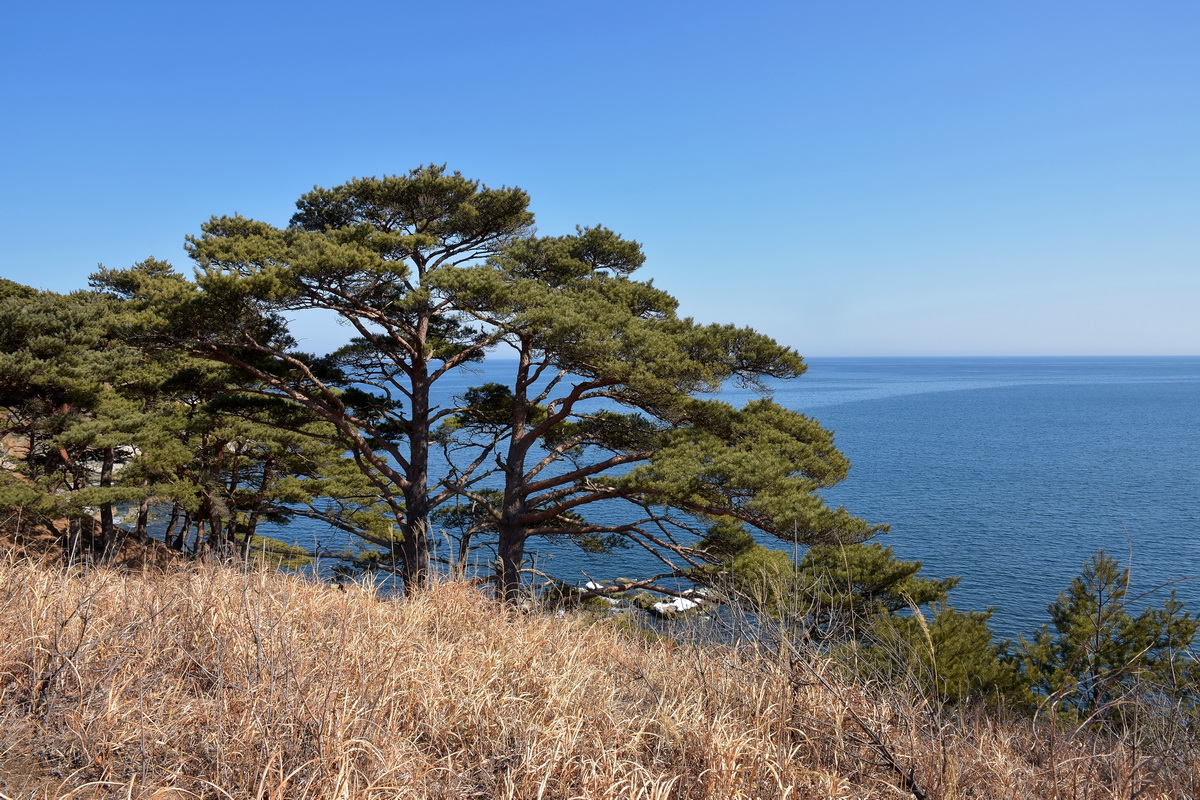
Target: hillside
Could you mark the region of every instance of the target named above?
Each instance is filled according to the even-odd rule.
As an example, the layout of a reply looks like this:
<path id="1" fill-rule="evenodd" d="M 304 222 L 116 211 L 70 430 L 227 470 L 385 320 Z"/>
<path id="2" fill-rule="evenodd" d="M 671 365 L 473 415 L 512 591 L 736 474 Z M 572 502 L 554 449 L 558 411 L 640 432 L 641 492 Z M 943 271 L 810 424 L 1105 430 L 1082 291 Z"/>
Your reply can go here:
<path id="1" fill-rule="evenodd" d="M 0 781 L 0 797 L 526 798 L 1037 797 L 1186 796 L 1200 779 L 1195 766 L 1171 772 L 1151 755 L 1017 720 L 1001 723 L 975 713 L 945 714 L 892 688 L 848 685 L 821 659 L 648 640 L 578 619 L 502 610 L 467 585 L 446 584 L 407 602 L 393 602 L 359 586 L 340 589 L 276 573 L 194 566 L 169 572 L 104 569 L 73 573 L 12 559 L 0 568 Z"/>

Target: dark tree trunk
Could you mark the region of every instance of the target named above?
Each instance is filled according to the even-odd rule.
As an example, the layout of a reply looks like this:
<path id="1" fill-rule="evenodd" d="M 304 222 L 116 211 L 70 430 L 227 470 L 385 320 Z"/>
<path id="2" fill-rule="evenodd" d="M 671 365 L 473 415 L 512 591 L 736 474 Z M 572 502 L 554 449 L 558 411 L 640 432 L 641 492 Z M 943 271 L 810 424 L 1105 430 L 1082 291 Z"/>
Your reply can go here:
<path id="1" fill-rule="evenodd" d="M 470 556 L 471 543 L 473 535 L 473 531 L 469 527 L 462 535 L 459 540 L 457 554 L 454 566 L 453 576 L 455 580 L 461 580 L 465 577 L 468 560 Z"/>
<path id="2" fill-rule="evenodd" d="M 409 488 L 405 493 L 406 512 L 401 549 L 403 560 L 401 571 L 405 593 L 410 593 L 425 586 L 430 578 L 429 530 L 430 500 L 428 492 L 429 431 L 427 422 L 430 412 L 427 364 L 414 364 L 412 375 L 412 424 L 410 434 Z"/>
<path id="3" fill-rule="evenodd" d="M 526 341 L 521 349 L 511 422 L 512 432 L 504 467 L 505 475 L 504 501 L 497 533 L 497 594 L 503 601 L 510 604 L 518 601 L 521 593 L 521 570 L 528 531 L 523 519 L 528 507 L 524 487 L 525 460 L 530 444 L 525 438 L 530 403 L 527 393 L 530 363 L 530 345 Z"/>
<path id="4" fill-rule="evenodd" d="M 264 461 L 261 478 L 257 493 L 258 497 L 248 515 L 244 535 L 240 550 L 240 557 L 243 562 L 248 562 L 260 514 L 260 507 L 268 493 L 268 488 L 274 477 L 274 469 L 275 459 L 269 458 Z M 230 496 L 234 494 L 231 489 Z"/>
<path id="5" fill-rule="evenodd" d="M 209 544 L 208 549 L 223 559 L 229 555 L 224 521 L 217 506 L 213 504 L 209 518 Z"/>
<path id="6" fill-rule="evenodd" d="M 148 541 L 148 524 L 150 504 L 150 498 L 146 497 L 139 501 L 134 533 L 138 541 L 143 542 Z"/>
<path id="7" fill-rule="evenodd" d="M 520 598 L 522 590 L 521 569 L 524 559 L 524 550 L 526 539 L 524 528 L 518 525 L 508 526 L 503 524 L 498 531 L 497 566 L 498 595 L 508 604 L 516 603 Z"/>
<path id="8" fill-rule="evenodd" d="M 183 551 L 186 536 L 191 524 L 191 515 L 189 511 L 182 514 L 182 523 L 174 539 L 171 538 L 180 520 L 180 507 L 177 503 L 173 503 L 172 514 L 167 531 L 164 537 L 164 542 L 169 546 L 178 551 Z"/>
<path id="9" fill-rule="evenodd" d="M 249 562 L 253 540 L 256 534 L 257 523 L 259 516 L 259 512 L 256 508 L 248 516 L 243 541 L 241 542 L 240 557 L 243 562 Z"/>
<path id="10" fill-rule="evenodd" d="M 93 547 L 99 552 L 105 552 L 116 543 L 114 524 L 113 507 L 112 503 L 105 503 L 100 506 L 100 538 L 93 542 Z M 103 488 L 111 488 L 114 469 L 115 459 L 114 448 L 108 447 L 103 450 L 102 461 L 99 484 Z"/>
<path id="11" fill-rule="evenodd" d="M 428 523 L 428 499 L 423 493 L 408 500 L 409 514 L 405 521 L 400 551 L 402 559 L 400 570 L 406 595 L 416 591 L 427 585 L 430 573 L 430 565 Z"/>
<path id="12" fill-rule="evenodd" d="M 206 516 L 202 513 L 197 513 L 195 521 L 195 529 L 196 533 L 192 550 L 192 553 L 197 556 L 201 556 L 207 542 L 205 530 L 206 522 Z"/>
<path id="13" fill-rule="evenodd" d="M 73 563 L 81 555 L 83 522 L 80 518 L 73 517 L 68 520 L 68 539 L 67 544 L 68 562 Z"/>

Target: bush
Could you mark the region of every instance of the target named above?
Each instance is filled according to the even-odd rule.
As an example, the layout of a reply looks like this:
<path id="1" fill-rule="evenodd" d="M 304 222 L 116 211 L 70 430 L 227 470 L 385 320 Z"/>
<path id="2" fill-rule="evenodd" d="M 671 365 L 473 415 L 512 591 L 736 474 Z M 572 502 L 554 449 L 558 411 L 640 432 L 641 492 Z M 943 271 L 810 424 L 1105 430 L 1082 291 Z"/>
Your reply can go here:
<path id="1" fill-rule="evenodd" d="M 945 703 L 958 704 L 970 700 L 982 701 L 991 706 L 1022 704 L 1029 699 L 1028 683 L 1008 655 L 1009 641 L 996 642 L 988 624 L 993 610 L 961 612 L 945 604 L 936 604 L 932 617 L 927 618 L 917 610 L 912 616 L 880 615 L 875 619 L 870 632 L 871 643 L 860 651 L 859 656 L 868 673 L 878 674 L 892 682 L 902 682 L 926 697 L 934 697 Z"/>
<path id="2" fill-rule="evenodd" d="M 1104 720 L 1125 720 L 1129 709 L 1166 704 L 1180 706 L 1194 726 L 1200 699 L 1200 666 L 1193 649 L 1200 623 L 1185 610 L 1173 591 L 1160 608 L 1147 608 L 1135 617 L 1129 612 L 1129 572 L 1101 550 L 1084 567 L 1082 572 L 1048 609 L 1053 627 L 1045 626 L 1031 640 L 1021 639 L 1017 650 L 1020 666 L 1036 692 L 1068 717 Z"/>

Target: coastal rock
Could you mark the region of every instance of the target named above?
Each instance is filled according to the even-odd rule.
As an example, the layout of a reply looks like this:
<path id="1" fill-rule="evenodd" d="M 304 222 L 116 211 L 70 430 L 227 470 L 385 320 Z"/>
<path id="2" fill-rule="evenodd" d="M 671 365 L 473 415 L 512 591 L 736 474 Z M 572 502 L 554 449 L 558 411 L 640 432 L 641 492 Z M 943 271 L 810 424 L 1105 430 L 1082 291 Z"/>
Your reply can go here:
<path id="1" fill-rule="evenodd" d="M 676 616 L 699 608 L 699 602 L 682 597 L 678 597 L 668 602 L 662 602 L 653 604 L 649 609 L 654 613 L 661 616 L 668 617 Z"/>

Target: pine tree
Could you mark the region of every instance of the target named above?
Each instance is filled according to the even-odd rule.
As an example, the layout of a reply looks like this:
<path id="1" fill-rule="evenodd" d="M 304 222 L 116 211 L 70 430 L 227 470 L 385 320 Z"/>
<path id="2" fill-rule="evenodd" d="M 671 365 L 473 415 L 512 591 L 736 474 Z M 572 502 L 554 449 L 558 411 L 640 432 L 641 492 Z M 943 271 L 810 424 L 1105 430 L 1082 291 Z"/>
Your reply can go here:
<path id="1" fill-rule="evenodd" d="M 224 365 L 168 350 L 141 350 L 124 341 L 123 332 L 134 324 L 138 311 L 129 300 L 133 284 L 155 283 L 171 273 L 170 266 L 150 259 L 119 275 L 103 270 L 96 280 L 97 291 L 58 295 L 5 282 L 0 288 L 0 427 L 6 449 L 0 476 L 0 507 L 19 509 L 22 520 L 59 536 L 61 520 L 66 522 L 65 543 L 71 554 L 100 557 L 119 548 L 128 528 L 118 523 L 118 510 L 131 511 L 134 536 L 146 537 L 154 507 L 171 509 L 165 540 L 182 550 L 190 528 L 195 527 L 194 551 L 249 555 L 259 521 L 285 522 L 298 516 L 317 516 L 382 541 L 392 536 L 361 474 L 333 440 L 331 427 L 300 406 L 258 396 L 242 374 Z"/>
<path id="2" fill-rule="evenodd" d="M 401 533 L 397 557 L 407 587 L 419 586 L 430 570 L 430 515 L 452 499 L 469 501 L 491 524 L 469 528 L 496 537 L 500 591 L 508 597 L 518 590 L 525 543 L 532 536 L 564 536 L 588 546 L 625 536 L 673 557 L 664 565 L 672 572 L 698 563 L 674 531 L 689 533 L 713 518 L 730 516 L 787 541 L 856 541 L 877 530 L 842 509 L 827 509 L 815 492 L 844 478 L 848 464 L 816 422 L 764 400 L 742 409 L 693 398 L 734 379 L 759 387 L 763 378 L 793 379 L 805 368 L 798 354 L 749 329 L 699 325 L 676 314 L 674 298 L 629 276 L 644 260 L 639 247 L 602 228 L 580 229 L 574 236 L 533 238 L 527 196 L 517 189 L 492 190 L 434 166 L 401 176 L 360 180 L 306 194 L 286 230 L 238 217 L 213 218 L 188 246 L 199 267 L 196 286 L 159 274 L 130 294 L 145 305 L 144 331 L 162 347 L 180 347 L 239 369 L 260 393 L 297 403 L 330 424 L 391 512 Z M 433 384 L 497 347 L 512 347 L 517 369 L 505 386 L 482 387 L 450 408 L 430 405 Z M 323 356 L 301 353 L 288 333 L 284 312 L 334 311 L 358 334 L 348 345 Z M 629 523 L 602 526 L 583 513 L 586 506 L 608 499 L 629 503 Z M 445 475 L 430 475 L 430 447 L 437 444 L 455 452 Z M 498 507 L 487 492 L 498 479 L 504 486 Z M 138 283 L 125 275 L 108 275 L 109 284 Z"/>
<path id="3" fill-rule="evenodd" d="M 429 453 L 431 429 L 452 410 L 431 408 L 431 387 L 451 371 L 482 357 L 488 337 L 462 325 L 457 313 L 431 282 L 438 271 L 482 261 L 526 233 L 532 221 L 526 194 L 518 189 L 490 189 L 433 165 L 400 176 L 356 180 L 331 189 L 316 188 L 297 201 L 297 212 L 286 229 L 236 216 L 213 218 L 188 245 L 199 267 L 196 286 L 188 286 L 164 275 L 135 288 L 147 314 L 139 329 L 161 347 L 179 347 L 237 368 L 256 383 L 258 392 L 294 402 L 331 425 L 393 517 L 399 535 L 393 555 L 409 588 L 421 585 L 429 575 L 429 515 L 439 505 L 455 495 L 455 488 L 429 475 Z M 347 346 L 323 357 L 296 351 L 282 313 L 311 310 L 334 311 L 358 336 Z M 112 274 L 107 280 L 121 282 L 126 277 Z"/>
<path id="4" fill-rule="evenodd" d="M 392 532 L 370 488 L 338 442 L 335 428 L 299 404 L 270 394 L 239 369 L 180 350 L 151 347 L 138 350 L 139 362 L 123 376 L 121 394 L 138 409 L 126 426 L 136 437 L 131 440 L 137 455 L 122 469 L 122 482 L 141 488 L 137 530 L 142 531 L 148 505 L 170 504 L 172 522 L 165 537 L 174 548 L 245 558 L 267 546 L 295 561 L 296 549 L 258 535 L 259 523 L 285 524 L 298 517 L 313 517 L 379 542 L 392 541 Z M 168 263 L 149 258 L 127 270 L 99 270 L 91 281 L 110 301 L 107 327 L 111 339 L 121 341 L 147 311 L 145 299 L 160 293 L 169 305 L 190 289 Z"/>
<path id="5" fill-rule="evenodd" d="M 566 537 L 587 548 L 625 541 L 636 543 L 659 558 L 665 578 L 697 566 L 702 555 L 689 546 L 700 528 L 715 519 L 732 518 L 789 542 L 858 541 L 876 530 L 843 510 L 827 509 L 814 491 L 843 479 L 849 464 L 833 446 L 832 437 L 814 421 L 763 399 L 741 408 L 697 397 L 735 381 L 763 388 L 765 378 L 795 379 L 805 368 L 797 353 L 750 329 L 700 324 L 676 314 L 677 301 L 659 288 L 631 277 L 645 260 L 638 245 L 604 228 L 579 228 L 574 235 L 524 239 L 483 265 L 444 270 L 435 281 L 458 308 L 493 332 L 500 353 L 516 356 L 510 382 L 476 387 L 462 397 L 463 410 L 437 431 L 451 465 L 461 464 L 460 492 L 472 502 L 476 514 L 473 535 L 489 530 L 497 540 L 497 580 L 506 598 L 519 593 L 525 548 L 533 538 Z M 600 503 L 627 509 L 621 522 L 600 522 L 589 512 Z"/>
<path id="6" fill-rule="evenodd" d="M 915 607 L 910 614 L 880 614 L 872 619 L 864 644 L 856 653 L 859 673 L 870 678 L 882 678 L 894 685 L 905 686 L 940 703 L 957 704 L 969 701 L 981 701 L 991 706 L 1012 705 L 1023 706 L 1029 698 L 1026 680 L 1011 659 L 1008 640 L 997 640 L 988 623 L 993 612 L 959 611 L 942 601 L 933 604 L 930 615 Z"/>
<path id="7" fill-rule="evenodd" d="M 877 542 L 817 545 L 807 548 L 797 561 L 786 552 L 762 546 L 742 525 L 727 523 L 713 526 L 698 546 L 719 559 L 719 565 L 702 571 L 696 578 L 723 590 L 760 612 L 780 620 L 796 635 L 813 642 L 830 644 L 867 639 L 878 617 L 895 617 L 898 613 L 945 603 L 958 578 L 931 579 L 919 576 L 922 562 L 897 560 L 892 549 Z"/>
<path id="8" fill-rule="evenodd" d="M 1129 598 L 1129 571 L 1101 550 L 1085 564 L 1082 572 L 1048 609 L 1053 627 L 1045 626 L 1031 640 L 1019 639 L 1018 651 L 1021 667 L 1037 693 L 1066 714 L 1081 718 L 1120 719 L 1126 710 L 1142 702 L 1182 702 L 1194 712 L 1200 697 L 1200 664 L 1192 650 L 1200 625 L 1173 593 L 1159 608 L 1149 607 L 1134 616 L 1128 607 L 1139 598 Z"/>
<path id="9" fill-rule="evenodd" d="M 0 300 L 0 431 L 20 456 L 0 478 L 0 506 L 19 507 L 45 530 L 58 533 L 57 521 L 66 520 L 68 547 L 75 554 L 83 548 L 102 553 L 113 538 L 113 505 L 126 497 L 112 482 L 116 470 L 130 452 L 113 428 L 113 416 L 122 406 L 115 386 L 135 354 L 104 336 L 103 320 L 108 312 L 108 302 L 93 293 L 79 292 L 68 295 L 30 290 L 8 283 Z M 98 535 L 91 536 L 93 508 L 100 516 Z"/>

